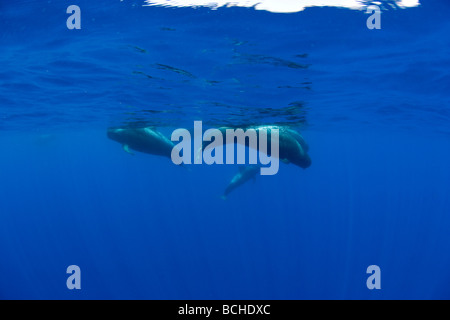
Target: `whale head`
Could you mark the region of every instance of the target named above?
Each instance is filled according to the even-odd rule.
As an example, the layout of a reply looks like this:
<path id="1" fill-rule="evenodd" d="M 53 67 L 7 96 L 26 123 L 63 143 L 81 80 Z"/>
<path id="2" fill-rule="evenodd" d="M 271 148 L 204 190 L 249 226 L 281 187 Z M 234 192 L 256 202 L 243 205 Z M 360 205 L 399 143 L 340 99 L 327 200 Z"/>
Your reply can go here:
<path id="1" fill-rule="evenodd" d="M 302 157 L 297 157 L 294 159 L 289 159 L 292 163 L 304 169 L 310 167 L 312 162 L 311 159 L 308 154 L 306 154 Z"/>
<path id="2" fill-rule="evenodd" d="M 117 142 L 121 143 L 125 143 L 127 140 L 128 134 L 128 130 L 120 128 L 108 128 L 107 133 L 108 138 Z"/>

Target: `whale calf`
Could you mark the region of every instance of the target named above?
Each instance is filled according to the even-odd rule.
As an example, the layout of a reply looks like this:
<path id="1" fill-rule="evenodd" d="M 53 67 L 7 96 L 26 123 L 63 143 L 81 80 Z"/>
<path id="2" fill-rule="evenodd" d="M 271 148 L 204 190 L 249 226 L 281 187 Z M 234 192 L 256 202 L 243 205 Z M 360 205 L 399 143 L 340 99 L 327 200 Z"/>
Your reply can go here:
<path id="1" fill-rule="evenodd" d="M 239 168 L 239 173 L 236 174 L 232 179 L 226 188 L 223 195 L 220 197 L 224 200 L 226 200 L 228 195 L 234 190 L 245 183 L 251 179 L 255 179 L 256 175 L 259 173 L 260 167 L 257 165 L 251 165 L 247 166 L 243 166 Z"/>
<path id="2" fill-rule="evenodd" d="M 129 153 L 133 154 L 130 149 L 140 152 L 155 155 L 171 158 L 171 153 L 174 146 L 173 142 L 155 129 L 147 127 L 149 128 L 109 128 L 107 131 L 108 138 L 122 144 L 124 150 Z"/>

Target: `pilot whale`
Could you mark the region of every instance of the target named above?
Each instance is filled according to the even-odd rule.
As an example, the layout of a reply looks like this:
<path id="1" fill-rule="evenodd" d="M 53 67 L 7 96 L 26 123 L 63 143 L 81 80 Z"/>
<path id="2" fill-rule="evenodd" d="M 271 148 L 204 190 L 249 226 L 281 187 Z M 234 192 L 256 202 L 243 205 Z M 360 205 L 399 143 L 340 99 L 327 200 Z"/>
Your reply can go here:
<path id="1" fill-rule="evenodd" d="M 109 128 L 107 131 L 108 138 L 122 144 L 124 150 L 129 153 L 133 154 L 130 149 L 140 152 L 155 155 L 171 158 L 171 152 L 174 147 L 174 143 L 154 128 L 146 127 L 148 128 Z"/>
<path id="2" fill-rule="evenodd" d="M 245 183 L 251 179 L 253 179 L 254 180 L 256 176 L 259 172 L 260 168 L 258 165 L 248 165 L 250 166 L 245 166 L 239 167 L 239 173 L 236 174 L 232 179 L 226 188 L 223 195 L 220 197 L 224 200 L 226 200 L 228 195 L 234 190 Z"/>
<path id="3" fill-rule="evenodd" d="M 311 165 L 311 159 L 309 155 L 308 156 L 309 146 L 301 135 L 301 134 L 287 126 L 269 125 L 261 125 L 259 126 L 249 126 L 242 130 L 246 131 L 249 129 L 255 130 L 259 140 L 260 130 L 265 130 L 267 133 L 267 144 L 268 148 L 267 153 L 270 153 L 271 139 L 271 131 L 276 129 L 279 133 L 279 139 L 278 143 L 279 147 L 279 159 L 286 163 L 291 163 L 305 169 Z M 234 128 L 228 127 L 222 127 L 218 129 L 225 136 L 228 129 L 235 130 Z M 202 147 L 203 151 L 208 146 L 209 142 L 203 142 Z M 245 145 L 249 147 L 249 139 L 245 139 Z M 205 140 L 210 140 L 207 136 Z"/>

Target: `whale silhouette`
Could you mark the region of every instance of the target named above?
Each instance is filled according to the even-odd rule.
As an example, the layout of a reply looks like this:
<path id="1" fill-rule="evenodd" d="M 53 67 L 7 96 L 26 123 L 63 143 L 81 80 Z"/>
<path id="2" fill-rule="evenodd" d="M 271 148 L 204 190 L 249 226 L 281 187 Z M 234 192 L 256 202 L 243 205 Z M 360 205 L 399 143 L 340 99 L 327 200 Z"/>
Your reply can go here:
<path id="1" fill-rule="evenodd" d="M 107 135 L 110 139 L 120 143 L 125 151 L 131 154 L 133 154 L 130 149 L 140 152 L 160 156 L 171 158 L 171 153 L 174 146 L 173 142 L 155 129 L 156 128 L 109 128 L 107 131 Z"/>

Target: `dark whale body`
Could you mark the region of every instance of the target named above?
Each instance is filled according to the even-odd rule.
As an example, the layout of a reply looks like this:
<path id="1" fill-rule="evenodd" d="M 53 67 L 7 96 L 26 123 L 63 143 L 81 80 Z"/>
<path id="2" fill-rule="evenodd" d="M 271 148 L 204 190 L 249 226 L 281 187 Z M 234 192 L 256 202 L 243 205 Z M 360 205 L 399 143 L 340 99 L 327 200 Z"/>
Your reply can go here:
<path id="1" fill-rule="evenodd" d="M 267 140 L 268 153 L 271 153 L 270 147 L 271 145 L 271 133 L 273 129 L 278 129 L 279 133 L 279 159 L 286 163 L 291 163 L 305 169 L 311 165 L 311 159 L 308 154 L 309 147 L 301 135 L 296 131 L 288 127 L 284 126 L 270 125 L 266 126 L 260 125 L 262 126 L 253 126 L 247 127 L 243 130 L 253 129 L 257 131 L 258 141 L 259 139 L 259 129 L 266 129 L 268 142 Z M 228 129 L 236 129 L 229 127 L 222 127 L 218 129 L 225 138 L 227 128 Z M 203 143 L 203 150 L 208 144 L 210 143 Z M 249 142 L 247 138 L 245 143 L 248 148 Z"/>
<path id="2" fill-rule="evenodd" d="M 170 158 L 172 150 L 174 146 L 173 142 L 156 130 L 151 128 L 109 128 L 106 135 L 112 140 L 121 143 L 125 151 L 131 153 L 129 149 L 132 149 L 139 152 L 166 157 Z"/>

